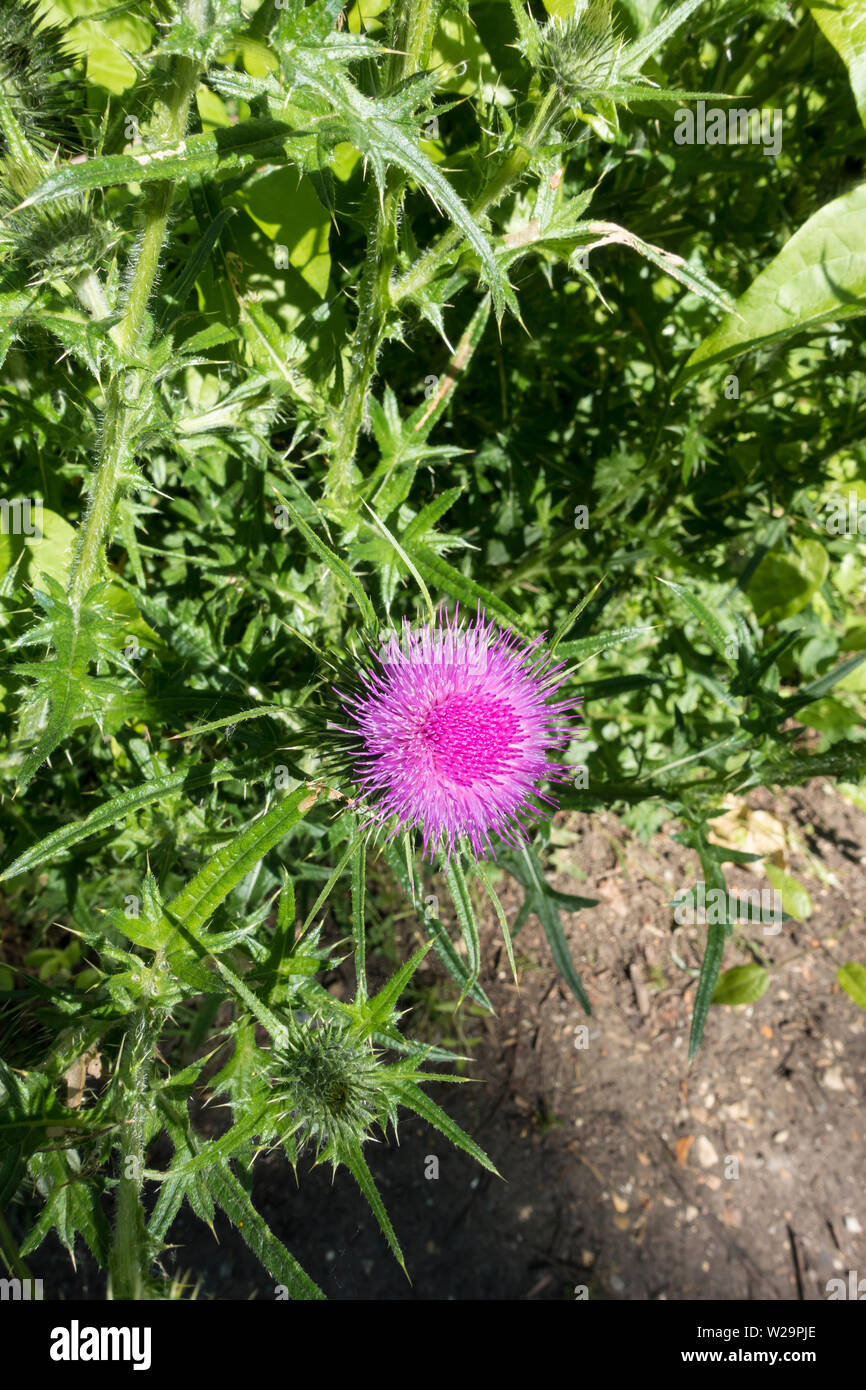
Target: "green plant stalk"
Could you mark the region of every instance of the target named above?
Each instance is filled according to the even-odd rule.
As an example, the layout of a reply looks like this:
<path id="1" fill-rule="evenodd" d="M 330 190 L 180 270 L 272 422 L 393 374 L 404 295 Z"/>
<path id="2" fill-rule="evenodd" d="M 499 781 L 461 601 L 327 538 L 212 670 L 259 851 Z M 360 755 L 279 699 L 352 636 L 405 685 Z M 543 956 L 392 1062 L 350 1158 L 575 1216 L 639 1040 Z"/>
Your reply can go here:
<path id="1" fill-rule="evenodd" d="M 125 1034 L 117 1078 L 120 1137 L 117 1149 L 119 1166 L 117 1207 L 109 1265 L 112 1299 L 139 1299 L 148 1272 L 149 1258 L 146 1225 L 140 1196 L 144 1170 L 145 1148 L 144 1140 L 150 1058 L 156 1031 L 152 1017 L 140 1009 L 132 1018 Z"/>
<path id="2" fill-rule="evenodd" d="M 347 504 L 352 497 L 353 463 L 370 387 L 375 374 L 377 357 L 392 306 L 391 276 L 396 262 L 399 216 L 407 176 L 392 168 L 378 209 L 373 232 L 368 241 L 367 253 L 358 293 L 358 317 L 353 338 L 350 378 L 346 394 L 339 404 L 326 492 L 337 505 Z M 424 69 L 429 59 L 443 0 L 416 0 L 399 13 L 392 39 L 394 50 L 389 63 L 388 82 L 392 86 Z"/>
<path id="3" fill-rule="evenodd" d="M 131 437 L 135 410 L 145 409 L 150 387 L 143 384 L 142 375 L 133 362 L 126 362 L 113 374 L 106 389 L 102 451 L 84 520 L 79 531 L 69 577 L 68 596 L 74 611 L 80 610 L 84 595 L 97 579 L 114 511 L 131 464 Z M 111 334 L 122 356 L 133 358 L 144 326 L 147 304 L 156 281 L 174 187 L 172 180 L 153 185 L 147 196 L 144 227 L 132 273 L 123 317 Z M 190 104 L 201 72 L 197 61 L 183 58 L 177 60 L 173 82 L 152 131 L 155 138 L 180 139 L 185 132 Z M 201 24 L 204 7 L 201 0 L 193 0 L 189 13 Z"/>
<path id="4" fill-rule="evenodd" d="M 378 353 L 390 307 L 390 278 L 396 256 L 398 214 L 403 192 L 403 181 L 391 171 L 374 228 L 369 238 L 364 269 L 358 291 L 358 317 L 353 338 L 350 377 L 346 394 L 339 404 L 333 449 L 326 490 L 327 495 L 339 506 L 351 502 L 354 470 L 353 462 L 358 437 L 363 424 L 366 401 L 375 372 Z"/>
<path id="5" fill-rule="evenodd" d="M 31 1278 L 28 1267 L 21 1258 L 17 1246 L 3 1214 L 0 1211 L 0 1255 L 10 1275 L 19 1279 L 24 1280 Z"/>
<path id="6" fill-rule="evenodd" d="M 566 101 L 556 87 L 551 87 L 542 99 L 524 135 L 520 138 L 517 146 L 492 175 L 476 200 L 470 206 L 471 214 L 476 220 L 497 204 L 521 179 L 551 125 L 562 111 Z M 453 226 L 442 234 L 409 271 L 391 286 L 391 299 L 395 306 L 408 296 L 417 293 L 436 277 L 443 262 L 458 246 L 464 235 L 460 229 Z"/>

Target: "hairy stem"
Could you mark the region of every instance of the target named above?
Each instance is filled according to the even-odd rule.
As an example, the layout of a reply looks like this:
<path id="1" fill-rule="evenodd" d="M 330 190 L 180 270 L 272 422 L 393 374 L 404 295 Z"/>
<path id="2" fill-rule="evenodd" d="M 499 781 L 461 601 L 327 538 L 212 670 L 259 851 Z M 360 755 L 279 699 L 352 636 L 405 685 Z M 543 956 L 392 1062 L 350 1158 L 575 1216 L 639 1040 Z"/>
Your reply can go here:
<path id="1" fill-rule="evenodd" d="M 117 1079 L 120 1137 L 117 1149 L 119 1165 L 117 1205 L 113 1241 L 109 1264 L 112 1298 L 117 1299 L 140 1299 L 149 1266 L 147 1233 L 141 1198 L 145 1152 L 145 1114 L 148 1103 L 148 1079 L 153 1040 L 153 1024 L 143 1009 L 133 1015 L 125 1035 Z"/>
<path id="2" fill-rule="evenodd" d="M 470 206 L 471 215 L 477 220 L 498 203 L 517 184 L 527 169 L 533 156 L 542 143 L 549 128 L 561 110 L 563 100 L 555 87 L 551 88 L 539 104 L 527 129 L 512 152 L 491 175 L 478 197 Z M 410 270 L 391 287 L 391 298 L 395 306 L 409 295 L 416 293 L 436 277 L 443 263 L 459 245 L 465 234 L 460 228 L 452 226 L 438 238 Z"/>
<path id="3" fill-rule="evenodd" d="M 114 511 L 131 462 L 131 440 L 138 412 L 145 409 L 150 388 L 138 367 L 130 359 L 114 372 L 106 388 L 102 449 L 84 520 L 79 532 L 70 572 L 68 594 L 73 609 L 78 610 L 87 591 L 97 578 Z M 170 180 L 151 185 L 145 199 L 145 223 L 132 270 L 123 317 L 111 333 L 121 355 L 133 360 L 145 324 L 147 304 L 155 285 L 174 187 Z M 150 130 L 155 138 L 180 139 L 184 133 L 200 69 L 197 61 L 186 58 L 176 59 L 171 82 Z M 204 24 L 205 0 L 191 0 L 187 12 L 199 28 Z"/>
<path id="4" fill-rule="evenodd" d="M 392 306 L 391 278 L 397 255 L 399 218 L 407 177 L 398 169 L 391 169 L 377 211 L 372 214 L 373 229 L 369 237 L 365 264 L 358 291 L 358 317 L 353 338 L 350 379 L 344 398 L 340 403 L 332 433 L 332 451 L 326 492 L 337 505 L 347 503 L 351 499 L 355 456 L 358 437 L 363 426 L 367 398 L 375 373 L 377 357 Z M 424 69 L 428 63 L 443 0 L 415 0 L 398 13 L 392 38 L 393 51 L 388 66 L 388 85 L 392 86 Z"/>

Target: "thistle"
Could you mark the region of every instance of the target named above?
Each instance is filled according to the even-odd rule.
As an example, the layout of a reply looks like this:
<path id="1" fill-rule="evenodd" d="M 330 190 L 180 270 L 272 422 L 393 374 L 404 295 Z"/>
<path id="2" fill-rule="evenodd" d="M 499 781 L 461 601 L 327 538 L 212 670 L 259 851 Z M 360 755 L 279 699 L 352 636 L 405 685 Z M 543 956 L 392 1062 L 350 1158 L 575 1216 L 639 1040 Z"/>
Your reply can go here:
<path id="1" fill-rule="evenodd" d="M 558 803 L 540 788 L 544 782 L 561 780 L 567 766 L 549 755 L 563 751 L 577 731 L 572 722 L 579 700 L 551 700 L 566 678 L 562 663 L 554 663 L 539 637 L 526 645 L 518 635 L 487 620 L 480 609 L 468 627 L 440 608 L 436 623 L 413 628 L 404 620 L 401 642 L 394 633 L 369 666 L 359 668 L 354 691 L 338 691 L 347 723 L 332 727 L 342 738 L 342 753 L 350 759 L 351 777 L 371 825 L 390 826 L 389 839 L 401 830 L 421 829 L 424 855 L 437 849 L 449 858 L 459 840 L 466 838 L 477 858 L 495 857 L 495 840 L 514 846 L 528 838 L 528 819 L 547 819 Z"/>
<path id="2" fill-rule="evenodd" d="M 364 1145 L 392 1129 L 396 1137 L 399 1109 L 413 1112 L 489 1171 L 498 1175 L 488 1155 L 421 1089 L 432 1082 L 461 1084 L 464 1079 L 447 1073 L 420 1070 L 434 1050 L 407 1039 L 396 1029 L 403 1012 L 394 1006 L 430 947 L 424 946 L 369 1000 L 363 992 L 350 1004 L 337 1004 L 328 998 L 326 1011 L 300 1022 L 293 1017 L 285 1027 L 280 1043 L 271 1054 L 272 1119 L 268 1133 L 277 1133 L 292 1163 L 307 1144 L 314 1148 L 317 1163 L 330 1161 L 334 1173 L 341 1164 L 349 1169 L 374 1214 L 396 1259 L 406 1269 L 402 1251 L 363 1153 Z M 450 1062 L 460 1060 L 453 1054 L 436 1048 L 436 1060 Z M 384 1049 L 401 1052 L 396 1061 L 386 1062 Z"/>
<path id="3" fill-rule="evenodd" d="M 282 1109 L 279 1116 L 284 1136 L 289 1133 L 299 1149 L 314 1145 L 318 1161 L 330 1160 L 336 1169 L 341 1156 L 351 1151 L 354 1144 L 364 1142 L 374 1125 L 396 1124 L 396 1108 L 379 1080 L 383 1071 L 371 1046 L 333 1019 L 300 1025 L 292 1022 L 284 1046 L 273 1055 L 281 1074 L 281 1087 L 275 1100 Z"/>

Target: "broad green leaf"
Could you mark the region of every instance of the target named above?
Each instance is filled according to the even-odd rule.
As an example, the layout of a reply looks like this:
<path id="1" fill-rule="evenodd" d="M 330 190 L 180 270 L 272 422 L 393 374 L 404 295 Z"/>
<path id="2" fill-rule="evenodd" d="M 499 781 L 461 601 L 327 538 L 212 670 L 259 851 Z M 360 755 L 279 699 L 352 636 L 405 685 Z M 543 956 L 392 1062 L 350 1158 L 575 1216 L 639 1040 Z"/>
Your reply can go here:
<path id="1" fill-rule="evenodd" d="M 866 967 L 858 962 L 849 962 L 837 970 L 837 982 L 860 1008 L 866 1010 Z"/>
<path id="2" fill-rule="evenodd" d="M 799 333 L 831 321 L 840 321 L 866 313 L 866 182 L 820 209 L 793 235 L 767 268 L 759 274 L 722 323 L 691 355 L 677 383 L 677 392 L 695 373 L 759 347 L 786 340 Z"/>
<path id="3" fill-rule="evenodd" d="M 808 892 L 799 881 L 773 863 L 769 861 L 765 866 L 766 875 L 774 889 L 781 894 L 782 907 L 785 914 L 800 922 L 811 916 L 812 904 Z"/>
<path id="4" fill-rule="evenodd" d="M 758 622 L 764 627 L 793 616 L 804 609 L 825 581 L 829 568 L 829 558 L 826 547 L 816 540 L 795 540 L 786 551 L 770 551 L 760 562 L 748 587 L 748 595 L 753 605 Z"/>
<path id="5" fill-rule="evenodd" d="M 331 265 L 329 246 L 330 218 L 314 191 L 311 182 L 295 169 L 278 169 L 246 184 L 239 197 L 249 215 L 277 247 L 283 247 L 289 265 L 295 268 L 322 299 L 327 294 Z"/>
<path id="6" fill-rule="evenodd" d="M 713 1005 L 739 1005 L 753 1003 L 765 993 L 770 983 L 770 978 L 766 970 L 758 964 L 753 963 L 734 967 L 724 972 L 720 977 L 713 993 L 712 1000 Z"/>
<path id="7" fill-rule="evenodd" d="M 866 3 L 862 0 L 825 0 L 825 3 L 809 3 L 809 10 L 829 41 L 837 51 L 848 69 L 850 82 L 861 121 L 866 125 Z"/>

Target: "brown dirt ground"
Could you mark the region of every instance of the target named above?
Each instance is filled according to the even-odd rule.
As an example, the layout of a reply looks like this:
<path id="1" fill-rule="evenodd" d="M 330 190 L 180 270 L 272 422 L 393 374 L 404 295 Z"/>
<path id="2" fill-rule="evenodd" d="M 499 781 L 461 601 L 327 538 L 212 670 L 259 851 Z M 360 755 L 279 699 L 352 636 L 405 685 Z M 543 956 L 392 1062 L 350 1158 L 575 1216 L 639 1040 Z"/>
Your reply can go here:
<path id="1" fill-rule="evenodd" d="M 427 1025 L 426 1037 L 471 1054 L 470 1085 L 434 1087 L 435 1099 L 487 1150 L 503 1179 L 487 1174 L 425 1125 L 407 1115 L 396 1143 L 369 1146 L 368 1159 L 405 1252 L 411 1283 L 396 1264 L 348 1173 L 301 1167 L 300 1187 L 278 1154 L 260 1157 L 253 1198 L 276 1232 L 332 1299 L 572 1300 L 583 1287 L 592 1299 L 823 1300 L 828 1278 L 855 1270 L 866 1276 L 866 1118 L 866 1016 L 836 984 L 836 970 L 848 960 L 866 961 L 866 816 L 820 780 L 779 798 L 759 791 L 727 821 L 808 887 L 814 909 L 806 922 L 786 922 L 778 936 L 744 924 L 726 951 L 725 967 L 753 960 L 746 937 L 775 964 L 769 991 L 753 1006 L 711 1008 L 702 1049 L 690 1069 L 685 1056 L 703 929 L 673 925 L 669 899 L 696 878 L 696 857 L 671 839 L 666 825 L 645 844 L 610 814 L 558 817 L 555 888 L 601 900 L 584 914 L 563 914 L 568 940 L 594 1009 L 588 1021 L 555 972 L 542 928 L 532 917 L 517 938 L 519 989 L 512 980 L 496 919 L 484 917 L 482 984 L 496 1007 L 496 1018 L 445 1012 L 455 995 L 437 959 L 423 966 L 419 986 L 447 1025 Z M 275 1286 L 227 1223 L 217 1221 L 216 1239 L 185 1210 L 175 1224 L 169 1267 L 201 1282 L 200 1297 L 273 1299 Z M 84 1257 L 66 1297 L 99 1297 L 103 1286 Z M 59 1281 L 58 1252 L 46 1243 L 31 1271 Z M 502 885 L 503 906 L 513 921 L 523 890 Z M 403 959 L 421 929 L 403 920 L 400 944 Z M 352 988 L 349 967 L 331 978 L 335 994 Z M 767 884 L 743 868 L 729 877 L 746 885 Z M 373 984 L 391 972 L 389 963 L 373 961 Z M 439 1158 L 439 1178 L 425 1178 L 429 1155 Z"/>

